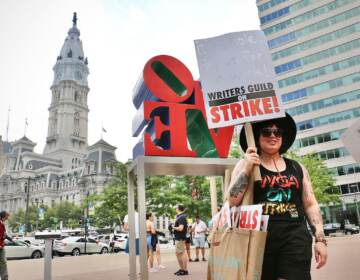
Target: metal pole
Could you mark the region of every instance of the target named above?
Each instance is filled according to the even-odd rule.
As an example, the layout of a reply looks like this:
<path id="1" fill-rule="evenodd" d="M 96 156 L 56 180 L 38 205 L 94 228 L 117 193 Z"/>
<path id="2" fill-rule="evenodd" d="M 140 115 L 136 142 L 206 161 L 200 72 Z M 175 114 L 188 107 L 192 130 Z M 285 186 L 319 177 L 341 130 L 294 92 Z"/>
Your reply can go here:
<path id="1" fill-rule="evenodd" d="M 224 180 L 223 195 L 223 202 L 227 201 L 226 200 L 226 194 L 230 184 L 231 178 L 231 171 L 228 169 L 226 169 L 225 172 L 223 182 Z"/>
<path id="2" fill-rule="evenodd" d="M 142 280 L 148 280 L 147 252 L 146 235 L 146 211 L 145 188 L 145 177 L 144 162 L 140 159 L 137 166 L 137 178 L 138 198 L 138 202 L 140 230 L 140 271 Z"/>
<path id="3" fill-rule="evenodd" d="M 45 248 L 44 265 L 44 279 L 47 280 L 51 280 L 51 268 L 52 250 L 52 239 L 45 239 Z"/>
<path id="4" fill-rule="evenodd" d="M 128 232 L 129 255 L 129 265 L 130 279 L 132 280 L 137 279 L 136 272 L 137 272 L 136 263 L 136 250 L 135 252 L 136 247 L 135 238 L 136 238 L 135 233 L 135 226 L 139 226 L 135 224 L 135 211 L 134 202 L 135 192 L 134 194 L 135 186 L 135 175 L 132 171 L 128 171 L 127 175 L 128 181 L 128 227 L 129 225 Z"/>
<path id="5" fill-rule="evenodd" d="M 25 220 L 25 236 L 27 235 L 28 229 L 28 220 L 29 204 L 30 188 L 30 177 L 28 177 L 28 180 L 26 190 L 27 198 L 26 203 Z"/>
<path id="6" fill-rule="evenodd" d="M 214 216 L 217 212 L 217 199 L 216 182 L 216 178 L 212 176 L 211 178 L 210 176 L 210 192 L 211 204 L 211 208 L 212 216 Z"/>
<path id="7" fill-rule="evenodd" d="M 87 252 L 87 243 L 88 227 L 88 221 L 89 211 L 89 207 L 88 202 L 89 192 L 87 192 L 86 200 L 86 204 L 85 219 L 84 218 L 85 226 L 85 247 L 84 245 L 85 255 Z"/>

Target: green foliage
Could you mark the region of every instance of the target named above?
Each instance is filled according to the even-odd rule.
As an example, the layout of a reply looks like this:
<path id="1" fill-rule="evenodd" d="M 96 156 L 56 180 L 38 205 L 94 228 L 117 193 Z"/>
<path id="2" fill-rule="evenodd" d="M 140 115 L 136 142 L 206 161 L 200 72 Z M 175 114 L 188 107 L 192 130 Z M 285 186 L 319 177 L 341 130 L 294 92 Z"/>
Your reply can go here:
<path id="1" fill-rule="evenodd" d="M 126 165 L 122 163 L 115 164 L 116 171 L 116 175 L 112 182 L 105 188 L 103 193 L 93 196 L 89 196 L 89 201 L 92 201 L 95 205 L 95 213 L 93 219 L 92 225 L 102 228 L 107 226 L 110 227 L 121 224 L 124 217 L 127 213 L 128 198 L 127 193 L 127 169 Z"/>
<path id="2" fill-rule="evenodd" d="M 195 218 L 196 215 L 199 215 L 203 220 L 207 220 L 211 215 L 210 189 L 209 185 L 209 181 L 203 176 L 183 176 L 175 178 L 175 186 L 173 190 L 174 193 L 179 195 L 177 203 L 185 205 L 187 215 L 192 218 Z"/>
<path id="3" fill-rule="evenodd" d="M 68 202 L 63 202 L 50 208 L 44 205 L 38 207 L 34 205 L 29 206 L 28 213 L 28 231 L 32 232 L 31 231 L 47 229 L 59 228 L 60 220 L 63 224 L 63 227 L 68 228 L 73 228 L 79 226 L 79 221 L 83 216 L 83 212 L 82 208 L 72 203 Z M 19 225 L 25 225 L 26 221 L 26 217 L 25 211 L 21 209 L 10 217 L 9 224 L 12 231 L 17 232 L 19 231 Z M 43 208 L 45 211 L 43 220 L 39 220 L 39 208 Z"/>
<path id="4" fill-rule="evenodd" d="M 288 157 L 293 159 L 304 165 L 308 171 L 310 176 L 313 189 L 318 202 L 322 204 L 327 204 L 333 203 L 340 202 L 339 193 L 338 189 L 335 184 L 335 181 L 331 175 L 329 171 L 322 160 L 314 154 L 307 154 L 301 157 L 297 155 L 293 152 L 288 152 L 287 155 Z"/>
<path id="5" fill-rule="evenodd" d="M 79 227 L 79 222 L 83 217 L 83 210 L 81 207 L 67 201 L 54 205 L 54 207 L 50 208 L 45 212 L 44 219 L 41 223 L 41 228 L 54 228 L 61 220 L 64 228 L 74 228 Z"/>
<path id="6" fill-rule="evenodd" d="M 178 196 L 173 190 L 173 183 L 174 177 L 170 176 L 148 176 L 145 181 L 146 187 L 146 200 L 147 212 L 152 212 L 157 214 L 155 215 L 174 216 L 175 212 L 174 208 L 177 203 Z"/>
<path id="7" fill-rule="evenodd" d="M 244 154 L 241 148 L 239 143 L 240 127 L 235 127 L 234 133 L 232 139 L 230 148 L 229 157 L 234 158 L 241 158 L 243 155 Z"/>

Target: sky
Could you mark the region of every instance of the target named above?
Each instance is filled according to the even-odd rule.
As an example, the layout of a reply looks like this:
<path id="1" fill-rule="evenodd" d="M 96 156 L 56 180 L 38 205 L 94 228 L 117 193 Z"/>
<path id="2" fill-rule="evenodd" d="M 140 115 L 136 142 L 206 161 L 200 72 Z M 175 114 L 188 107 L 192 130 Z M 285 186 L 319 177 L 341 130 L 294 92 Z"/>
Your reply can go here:
<path id="1" fill-rule="evenodd" d="M 26 117 L 28 121 L 26 136 L 36 143 L 35 152 L 42 153 L 45 145 L 48 122 L 48 109 L 51 98 L 52 70 L 72 22 L 73 12 L 77 12 L 78 21 L 77 25 L 81 33 L 85 56 L 88 56 L 90 73 L 88 80 L 90 90 L 88 100 L 89 109 L 88 140 L 89 146 L 100 139 L 102 125 L 108 133 L 103 133 L 103 139 L 117 148 L 116 155 L 118 160 L 125 162 L 132 157 L 132 149 L 139 139 L 131 137 L 131 122 L 136 110 L 132 102 L 133 88 L 142 71 L 145 64 L 152 57 L 163 54 L 170 55 L 179 59 L 188 67 L 196 80 L 199 76 L 194 45 L 194 40 L 212 37 L 231 32 L 250 30 L 258 30 L 260 25 L 257 14 L 256 1 L 250 0 L 108 0 L 0 0 L 0 133 L 6 141 L 7 135 L 7 124 L 9 119 L 8 141 L 14 141 L 24 136 Z"/>

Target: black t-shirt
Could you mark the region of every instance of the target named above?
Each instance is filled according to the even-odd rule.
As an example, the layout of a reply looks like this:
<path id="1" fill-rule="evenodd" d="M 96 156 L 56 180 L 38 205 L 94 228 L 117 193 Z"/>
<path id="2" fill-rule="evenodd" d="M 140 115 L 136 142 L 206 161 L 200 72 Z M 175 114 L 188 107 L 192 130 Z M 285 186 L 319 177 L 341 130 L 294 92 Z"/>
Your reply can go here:
<path id="1" fill-rule="evenodd" d="M 303 177 L 302 167 L 296 161 L 284 158 L 286 165 L 286 169 L 279 173 L 267 169 L 261 165 L 260 168 L 262 180 L 254 185 L 254 204 L 263 204 L 263 215 L 270 215 L 270 221 L 280 220 L 284 221 L 303 221 L 304 219 L 305 213 L 302 200 L 302 195 L 303 187 L 302 183 Z"/>
<path id="2" fill-rule="evenodd" d="M 187 229 L 188 225 L 186 217 L 187 216 L 183 213 L 177 216 L 175 223 L 175 227 L 177 227 L 181 225 L 183 225 L 183 230 L 181 231 L 174 230 L 175 240 L 185 240 L 186 238 Z"/>

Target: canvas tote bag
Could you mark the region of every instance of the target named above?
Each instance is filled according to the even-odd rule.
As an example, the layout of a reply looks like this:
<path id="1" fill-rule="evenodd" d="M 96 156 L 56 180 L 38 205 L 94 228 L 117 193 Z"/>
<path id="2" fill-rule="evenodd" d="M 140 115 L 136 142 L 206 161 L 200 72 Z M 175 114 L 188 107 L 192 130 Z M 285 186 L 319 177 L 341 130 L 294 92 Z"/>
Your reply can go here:
<path id="1" fill-rule="evenodd" d="M 208 260 L 208 269 L 207 280 L 231 280 L 246 279 L 247 267 L 248 251 L 250 239 L 250 231 L 231 227 L 223 228 L 218 229 L 216 224 L 216 228 L 211 237 L 211 243 L 210 254 Z"/>
<path id="2" fill-rule="evenodd" d="M 238 215 L 232 226 L 228 228 L 218 228 L 218 223 L 211 235 L 210 240 L 211 245 L 209 257 L 207 279 L 210 280 L 260 280 L 267 232 L 235 228 L 233 226 L 238 224 L 239 215 Z M 247 190 L 242 201 L 242 205 L 248 205 L 253 203 L 253 187 L 254 181 L 252 177 Z"/>

